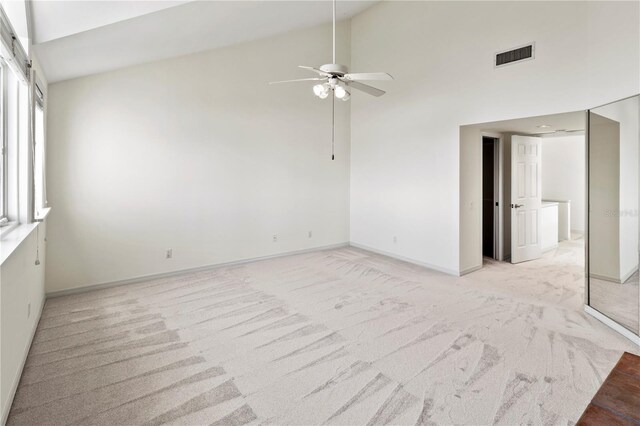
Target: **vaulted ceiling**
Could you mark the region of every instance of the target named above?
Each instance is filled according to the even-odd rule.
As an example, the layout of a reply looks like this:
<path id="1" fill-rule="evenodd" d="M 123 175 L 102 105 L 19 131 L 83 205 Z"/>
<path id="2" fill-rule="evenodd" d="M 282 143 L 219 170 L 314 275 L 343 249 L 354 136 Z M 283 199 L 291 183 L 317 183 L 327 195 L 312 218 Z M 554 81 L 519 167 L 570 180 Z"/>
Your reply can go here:
<path id="1" fill-rule="evenodd" d="M 331 2 L 326 0 L 288 1 L 189 1 L 182 0 L 158 1 L 73 1 L 35 0 L 30 2 L 33 27 L 34 49 L 49 81 L 55 82 L 138 64 L 235 44 L 307 27 L 331 22 L 332 12 Z M 348 19 L 369 7 L 377 1 L 339 1 L 337 8 L 338 19 Z"/>

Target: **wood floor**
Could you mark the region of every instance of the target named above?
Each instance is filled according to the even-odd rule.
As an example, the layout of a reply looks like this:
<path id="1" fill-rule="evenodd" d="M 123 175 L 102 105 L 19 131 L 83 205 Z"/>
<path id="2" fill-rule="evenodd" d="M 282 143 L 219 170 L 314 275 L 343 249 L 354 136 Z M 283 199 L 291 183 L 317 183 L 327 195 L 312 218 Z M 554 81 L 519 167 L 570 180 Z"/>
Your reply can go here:
<path id="1" fill-rule="evenodd" d="M 640 425 L 640 357 L 625 352 L 621 358 L 602 385 L 578 422 L 578 426 L 621 425 Z"/>
<path id="2" fill-rule="evenodd" d="M 519 265 L 491 263 L 478 272 L 458 278 L 354 248 L 345 248 L 278 258 L 47 300 L 8 420 L 9 425 L 64 425 L 213 424 L 217 425 L 268 424 L 403 424 L 574 424 L 624 351 L 638 353 L 638 347 L 583 312 L 583 277 L 580 248 L 568 242 L 539 260 Z"/>

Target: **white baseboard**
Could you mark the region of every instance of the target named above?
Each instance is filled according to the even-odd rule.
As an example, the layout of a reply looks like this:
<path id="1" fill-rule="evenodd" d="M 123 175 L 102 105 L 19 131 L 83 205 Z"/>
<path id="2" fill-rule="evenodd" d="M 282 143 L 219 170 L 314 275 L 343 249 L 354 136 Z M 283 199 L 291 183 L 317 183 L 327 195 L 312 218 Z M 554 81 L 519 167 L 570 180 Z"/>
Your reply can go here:
<path id="1" fill-rule="evenodd" d="M 386 256 L 409 263 L 427 268 L 433 270 L 445 273 L 450 275 L 459 276 L 459 272 L 455 270 L 450 269 L 437 266 L 399 255 L 370 247 L 357 243 L 351 242 L 350 246 L 374 253 Z"/>
<path id="2" fill-rule="evenodd" d="M 592 278 L 599 279 L 597 280 L 605 281 L 617 284 L 621 284 L 621 280 L 618 278 L 614 278 L 603 275 L 597 274 L 590 272 L 589 275 Z"/>
<path id="3" fill-rule="evenodd" d="M 480 265 L 469 268 L 468 268 L 459 272 L 458 276 L 463 276 L 479 270 L 483 268 L 483 265 Z"/>
<path id="4" fill-rule="evenodd" d="M 600 321 L 607 326 L 625 337 L 630 340 L 637 345 L 640 346 L 640 337 L 629 330 L 595 309 L 587 305 L 585 305 L 584 309 L 586 313 Z"/>
<path id="5" fill-rule="evenodd" d="M 35 320 L 33 329 L 31 331 L 27 344 L 24 349 L 21 363 L 18 370 L 15 375 L 10 388 L 8 398 L 5 405 L 2 408 L 2 413 L 0 425 L 5 425 L 17 390 L 28 355 L 30 349 L 43 311 L 46 299 L 43 298 L 37 317 Z"/>
<path id="6" fill-rule="evenodd" d="M 166 278 L 183 274 L 210 270 L 222 267 L 230 266 L 294 255 L 314 252 L 339 248 L 348 247 L 350 244 L 346 242 L 331 245 L 293 251 L 264 256 L 214 264 L 199 267 L 183 269 L 179 270 L 162 273 L 152 274 L 121 280 L 96 284 L 50 292 L 46 293 L 46 298 L 52 298 L 81 293 L 101 289 L 131 284 L 157 279 Z"/>
<path id="7" fill-rule="evenodd" d="M 590 276 L 599 280 L 610 282 L 617 284 L 623 284 L 634 274 L 639 270 L 637 265 L 619 278 L 611 277 L 606 276 L 593 273 L 590 273 Z"/>
<path id="8" fill-rule="evenodd" d="M 633 268 L 621 277 L 621 283 L 626 283 L 638 270 L 638 265 L 635 265 Z"/>

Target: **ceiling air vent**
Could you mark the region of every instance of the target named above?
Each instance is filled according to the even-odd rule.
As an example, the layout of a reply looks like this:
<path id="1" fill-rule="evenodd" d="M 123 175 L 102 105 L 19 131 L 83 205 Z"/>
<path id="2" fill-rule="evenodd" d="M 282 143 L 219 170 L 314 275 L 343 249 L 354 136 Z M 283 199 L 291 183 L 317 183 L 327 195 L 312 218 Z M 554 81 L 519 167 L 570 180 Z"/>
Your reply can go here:
<path id="1" fill-rule="evenodd" d="M 534 49 L 534 43 L 533 43 L 511 50 L 498 53 L 495 56 L 495 67 L 501 66 L 512 63 L 519 62 L 526 60 L 533 59 Z"/>

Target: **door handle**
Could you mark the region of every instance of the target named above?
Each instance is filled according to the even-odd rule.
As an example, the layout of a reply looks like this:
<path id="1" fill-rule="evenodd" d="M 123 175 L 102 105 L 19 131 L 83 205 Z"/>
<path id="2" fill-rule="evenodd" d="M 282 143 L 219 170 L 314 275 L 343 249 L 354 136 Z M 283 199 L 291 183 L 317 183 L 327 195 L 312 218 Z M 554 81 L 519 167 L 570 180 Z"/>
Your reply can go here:
<path id="1" fill-rule="evenodd" d="M 520 208 L 525 206 L 521 204 L 512 204 L 512 206 L 511 204 L 512 208 Z"/>

